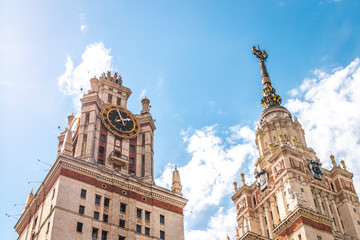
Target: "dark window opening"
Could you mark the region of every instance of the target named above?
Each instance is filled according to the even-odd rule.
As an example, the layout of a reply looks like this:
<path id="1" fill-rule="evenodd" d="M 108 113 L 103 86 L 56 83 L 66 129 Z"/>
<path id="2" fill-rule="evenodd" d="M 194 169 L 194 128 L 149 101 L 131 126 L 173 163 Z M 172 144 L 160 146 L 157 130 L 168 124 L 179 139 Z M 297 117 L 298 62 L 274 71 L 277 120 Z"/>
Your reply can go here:
<path id="1" fill-rule="evenodd" d="M 104 200 L 104 207 L 109 207 L 110 201 L 110 199 L 105 197 Z"/>
<path id="2" fill-rule="evenodd" d="M 127 239 L 123 236 L 119 236 L 119 239 L 117 240 L 125 240 Z"/>
<path id="3" fill-rule="evenodd" d="M 150 234 L 150 228 L 146 227 L 145 228 L 145 235 L 149 236 Z"/>
<path id="4" fill-rule="evenodd" d="M 86 196 L 86 192 L 88 192 L 84 189 L 81 189 L 81 198 L 84 198 L 85 200 Z"/>
<path id="5" fill-rule="evenodd" d="M 165 240 L 165 232 L 164 231 L 160 231 L 160 239 Z"/>
<path id="6" fill-rule="evenodd" d="M 105 142 L 106 138 L 107 137 L 103 134 L 100 135 L 100 140 L 101 142 Z"/>
<path id="7" fill-rule="evenodd" d="M 76 227 L 77 230 L 76 231 L 80 233 L 82 233 L 83 223 L 79 222 L 77 222 L 77 229 Z"/>
<path id="8" fill-rule="evenodd" d="M 150 212 L 146 211 L 145 212 L 145 219 L 146 221 L 150 221 Z"/>
<path id="9" fill-rule="evenodd" d="M 98 164 L 104 165 L 104 161 L 102 159 L 98 159 Z"/>
<path id="10" fill-rule="evenodd" d="M 142 210 L 141 209 L 137 209 L 137 218 L 141 218 L 142 212 Z"/>
<path id="11" fill-rule="evenodd" d="M 125 228 L 125 220 L 120 220 L 119 223 L 119 227 L 124 228 Z"/>
<path id="12" fill-rule="evenodd" d="M 103 214 L 103 222 L 107 223 L 108 221 L 108 215 L 107 214 Z"/>
<path id="13" fill-rule="evenodd" d="M 95 220 L 99 220 L 99 212 L 95 211 L 94 212 L 94 218 Z"/>
<path id="14" fill-rule="evenodd" d="M 117 98 L 117 105 L 121 105 L 121 98 Z"/>
<path id="15" fill-rule="evenodd" d="M 110 103 L 111 105 L 112 101 L 112 95 L 110 94 L 108 94 L 108 103 Z"/>
<path id="16" fill-rule="evenodd" d="M 95 205 L 100 205 L 101 197 L 100 195 L 95 195 Z"/>
<path id="17" fill-rule="evenodd" d="M 134 145 L 130 145 L 130 152 L 134 153 L 135 151 L 135 146 Z"/>
<path id="18" fill-rule="evenodd" d="M 101 240 L 107 240 L 107 236 L 108 232 L 103 230 L 102 231 Z"/>
<path id="19" fill-rule="evenodd" d="M 105 149 L 103 149 L 105 148 L 101 146 L 99 149 L 100 154 L 103 154 Z"/>
<path id="20" fill-rule="evenodd" d="M 129 165 L 130 163 L 130 165 L 134 165 L 134 158 L 132 157 L 130 157 Z"/>
<path id="21" fill-rule="evenodd" d="M 160 224 L 165 224 L 165 216 L 164 215 L 160 215 Z"/>
<path id="22" fill-rule="evenodd" d="M 141 225 L 136 225 L 136 231 L 137 233 L 141 233 Z"/>
<path id="23" fill-rule="evenodd" d="M 142 145 L 144 148 L 145 144 L 145 134 L 142 134 Z"/>
<path id="24" fill-rule="evenodd" d="M 91 113 L 87 112 L 85 118 L 85 125 L 88 125 L 89 123 L 90 114 Z"/>
<path id="25" fill-rule="evenodd" d="M 92 237 L 93 239 L 97 239 L 98 235 L 98 229 L 97 228 L 93 228 L 92 231 Z"/>
<path id="26" fill-rule="evenodd" d="M 79 214 L 84 215 L 85 207 L 85 206 L 80 205 L 79 208 Z"/>
<path id="27" fill-rule="evenodd" d="M 126 211 L 126 204 L 122 203 L 120 203 L 120 212 L 125 213 Z"/>

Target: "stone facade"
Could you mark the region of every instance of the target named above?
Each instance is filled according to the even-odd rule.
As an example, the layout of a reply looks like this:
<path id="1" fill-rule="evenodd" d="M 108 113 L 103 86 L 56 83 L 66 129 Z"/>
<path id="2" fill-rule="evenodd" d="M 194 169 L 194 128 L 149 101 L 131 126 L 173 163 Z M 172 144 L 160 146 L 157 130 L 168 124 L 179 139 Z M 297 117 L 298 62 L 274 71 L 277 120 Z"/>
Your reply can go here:
<path id="1" fill-rule="evenodd" d="M 15 227 L 19 240 L 52 239 L 102 239 L 130 240 L 143 239 L 184 239 L 183 209 L 188 201 L 182 197 L 180 177 L 178 170 L 174 169 L 172 191 L 155 185 L 153 178 L 153 143 L 155 126 L 149 110 L 149 101 L 146 97 L 141 101 L 142 109 L 140 114 L 134 115 L 140 127 L 139 132 L 128 137 L 120 137 L 104 125 L 101 116 L 101 111 L 109 104 L 122 107 L 126 112 L 127 101 L 131 93 L 130 89 L 123 86 L 121 76 L 109 72 L 99 78 L 91 78 L 91 90 L 81 98 L 82 105 L 81 112 L 75 116 L 68 116 L 68 125 L 64 132 L 60 134 L 57 159 L 35 195 L 30 193 L 22 215 Z"/>
<path id="2" fill-rule="evenodd" d="M 321 163 L 313 149 L 307 146 L 304 131 L 301 125 L 286 108 L 280 106 L 281 98 L 276 94 L 266 70 L 265 63 L 267 56 L 266 52 L 253 47 L 254 54 L 259 58 L 263 81 L 263 97 L 262 104 L 265 109 L 261 114 L 256 133 L 256 143 L 260 156 L 257 160 L 255 174 L 257 181 L 250 185 L 245 184 L 244 175 L 242 184 L 239 189 L 234 182 L 235 192 L 232 198 L 236 207 L 237 222 L 235 240 L 252 239 L 305 240 L 360 239 L 360 215 L 359 199 L 355 191 L 352 180 L 353 174 L 347 171 L 344 161 L 341 161 L 341 168 L 336 162 L 334 156 L 330 157 L 333 165 L 332 169 L 328 170 L 321 167 Z"/>

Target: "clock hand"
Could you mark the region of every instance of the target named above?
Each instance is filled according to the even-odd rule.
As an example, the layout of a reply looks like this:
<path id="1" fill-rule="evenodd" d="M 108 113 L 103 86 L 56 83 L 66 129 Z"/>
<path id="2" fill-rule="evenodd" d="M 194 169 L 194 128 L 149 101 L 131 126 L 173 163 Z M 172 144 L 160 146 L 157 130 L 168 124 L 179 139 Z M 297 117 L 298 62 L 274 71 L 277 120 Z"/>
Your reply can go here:
<path id="1" fill-rule="evenodd" d="M 125 125 L 123 119 L 119 110 L 117 109 L 118 114 L 123 125 Z"/>

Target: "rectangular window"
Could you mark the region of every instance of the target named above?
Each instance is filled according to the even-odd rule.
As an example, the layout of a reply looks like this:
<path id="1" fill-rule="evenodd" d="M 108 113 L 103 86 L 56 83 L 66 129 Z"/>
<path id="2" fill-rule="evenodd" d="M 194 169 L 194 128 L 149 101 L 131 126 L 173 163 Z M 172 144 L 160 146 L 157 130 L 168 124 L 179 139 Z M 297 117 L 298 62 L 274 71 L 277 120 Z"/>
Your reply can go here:
<path id="1" fill-rule="evenodd" d="M 265 223 L 267 226 L 267 220 L 266 216 L 264 217 Z"/>
<path id="2" fill-rule="evenodd" d="M 101 200 L 101 196 L 99 195 L 95 195 L 95 205 L 100 205 Z"/>
<path id="3" fill-rule="evenodd" d="M 302 240 L 301 234 L 298 235 L 298 240 Z"/>
<path id="4" fill-rule="evenodd" d="M 272 211 L 270 211 L 270 215 L 272 220 L 273 220 L 273 215 Z"/>
<path id="5" fill-rule="evenodd" d="M 95 211 L 94 212 L 94 218 L 95 220 L 99 220 L 99 212 Z"/>
<path id="6" fill-rule="evenodd" d="M 129 170 L 129 174 L 134 174 L 134 171 L 133 170 Z"/>
<path id="7" fill-rule="evenodd" d="M 108 103 L 110 103 L 111 105 L 112 101 L 112 95 L 110 94 L 108 94 Z"/>
<path id="8" fill-rule="evenodd" d="M 329 205 L 330 212 L 333 213 L 333 211 L 331 205 Z"/>
<path id="9" fill-rule="evenodd" d="M 126 204 L 122 203 L 120 203 L 120 212 L 125 213 L 126 211 Z"/>
<path id="10" fill-rule="evenodd" d="M 54 187 L 52 194 L 52 200 L 54 198 L 55 194 L 55 189 Z"/>
<path id="11" fill-rule="evenodd" d="M 85 125 L 88 125 L 89 124 L 90 114 L 91 113 L 87 112 L 85 118 Z"/>
<path id="12" fill-rule="evenodd" d="M 87 134 L 84 134 L 83 141 L 82 152 L 81 156 L 82 154 L 82 156 L 86 154 L 86 150 L 87 140 Z"/>
<path id="13" fill-rule="evenodd" d="M 80 233 L 82 233 L 83 223 L 79 222 L 77 222 L 77 229 L 76 227 L 77 230 L 76 231 Z"/>
<path id="14" fill-rule="evenodd" d="M 38 217 L 36 217 L 33 224 L 33 228 L 37 227 L 36 226 Z"/>
<path id="15" fill-rule="evenodd" d="M 341 225 L 343 229 L 345 229 L 344 226 L 342 219 L 341 221 Z"/>
<path id="16" fill-rule="evenodd" d="M 98 229 L 96 228 L 92 228 L 92 237 L 93 239 L 97 239 L 98 237 Z"/>
<path id="17" fill-rule="evenodd" d="M 337 208 L 338 215 L 341 216 L 339 209 Z"/>
<path id="18" fill-rule="evenodd" d="M 123 236 L 119 236 L 119 239 L 117 240 L 125 240 L 127 239 Z"/>
<path id="19" fill-rule="evenodd" d="M 136 225 L 136 231 L 137 233 L 141 233 L 141 225 Z"/>
<path id="20" fill-rule="evenodd" d="M 101 240 L 107 240 L 107 236 L 108 232 L 103 230 L 102 231 Z"/>
<path id="21" fill-rule="evenodd" d="M 145 134 L 142 134 L 142 145 L 144 148 L 145 144 Z"/>
<path id="22" fill-rule="evenodd" d="M 314 202 L 316 209 L 317 207 L 317 203 L 315 199 L 314 198 Z"/>
<path id="23" fill-rule="evenodd" d="M 144 177 L 145 175 L 145 155 L 142 155 L 142 161 L 141 172 L 141 176 Z"/>
<path id="24" fill-rule="evenodd" d="M 134 158 L 132 157 L 130 157 L 129 163 L 130 165 L 134 165 Z"/>
<path id="25" fill-rule="evenodd" d="M 121 105 L 121 98 L 117 98 L 117 105 Z"/>
<path id="26" fill-rule="evenodd" d="M 354 208 L 353 209 L 353 210 L 356 214 L 356 209 Z"/>
<path id="27" fill-rule="evenodd" d="M 119 227 L 124 228 L 125 228 L 125 220 L 120 220 L 119 223 Z"/>
<path id="28" fill-rule="evenodd" d="M 106 136 L 103 134 L 100 135 L 100 140 L 101 142 L 105 142 Z"/>
<path id="29" fill-rule="evenodd" d="M 141 209 L 137 209 L 137 218 L 141 218 L 142 212 L 142 210 Z"/>
<path id="30" fill-rule="evenodd" d="M 165 240 L 165 232 L 164 231 L 160 231 L 160 239 Z"/>
<path id="31" fill-rule="evenodd" d="M 102 159 L 98 159 L 98 163 L 102 165 L 104 165 L 104 161 Z"/>
<path id="32" fill-rule="evenodd" d="M 334 217 L 333 219 L 334 225 L 337 226 L 335 219 Z"/>
<path id="33" fill-rule="evenodd" d="M 81 198 L 84 198 L 85 200 L 86 196 L 86 192 L 88 192 L 84 189 L 81 189 Z"/>
<path id="34" fill-rule="evenodd" d="M 145 219 L 146 221 L 150 221 L 150 212 L 146 211 L 145 212 Z"/>
<path id="35" fill-rule="evenodd" d="M 79 208 L 79 213 L 80 215 L 84 215 L 85 207 L 85 206 L 80 205 Z"/>
<path id="36" fill-rule="evenodd" d="M 322 237 L 318 236 L 317 235 L 317 240 L 322 240 Z"/>
<path id="37" fill-rule="evenodd" d="M 146 227 L 145 228 L 145 235 L 149 236 L 150 234 L 150 228 Z"/>
<path id="38" fill-rule="evenodd" d="M 103 222 L 107 223 L 108 221 L 108 215 L 107 214 L 103 214 Z"/>
<path id="39" fill-rule="evenodd" d="M 325 210 L 325 207 L 323 202 L 321 202 L 323 210 Z"/>
<path id="40" fill-rule="evenodd" d="M 160 215 L 160 224 L 165 224 L 165 216 L 164 215 Z"/>
<path id="41" fill-rule="evenodd" d="M 101 146 L 100 146 L 99 150 L 100 154 L 103 154 L 105 150 L 105 148 Z"/>
<path id="42" fill-rule="evenodd" d="M 104 200 L 104 207 L 109 207 L 110 201 L 110 199 L 105 197 Z"/>
<path id="43" fill-rule="evenodd" d="M 130 145 L 130 152 L 134 153 L 135 151 L 135 146 L 134 145 Z"/>

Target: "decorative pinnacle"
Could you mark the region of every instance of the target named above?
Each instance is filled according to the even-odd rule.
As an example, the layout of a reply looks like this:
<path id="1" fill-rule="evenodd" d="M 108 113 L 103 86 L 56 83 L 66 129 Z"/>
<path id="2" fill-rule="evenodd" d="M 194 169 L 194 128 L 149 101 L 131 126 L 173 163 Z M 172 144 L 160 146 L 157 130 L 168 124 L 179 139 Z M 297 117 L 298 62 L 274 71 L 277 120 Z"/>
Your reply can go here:
<path id="1" fill-rule="evenodd" d="M 280 105 L 282 100 L 280 96 L 276 94 L 276 90 L 271 85 L 271 81 L 268 73 L 266 67 L 265 62 L 268 57 L 268 55 L 265 50 L 261 50 L 258 44 L 258 47 L 253 46 L 252 49 L 253 54 L 259 59 L 259 63 L 261 72 L 262 81 L 263 89 L 262 93 L 264 97 L 263 97 L 261 101 L 261 105 L 265 108 L 272 106 Z"/>

